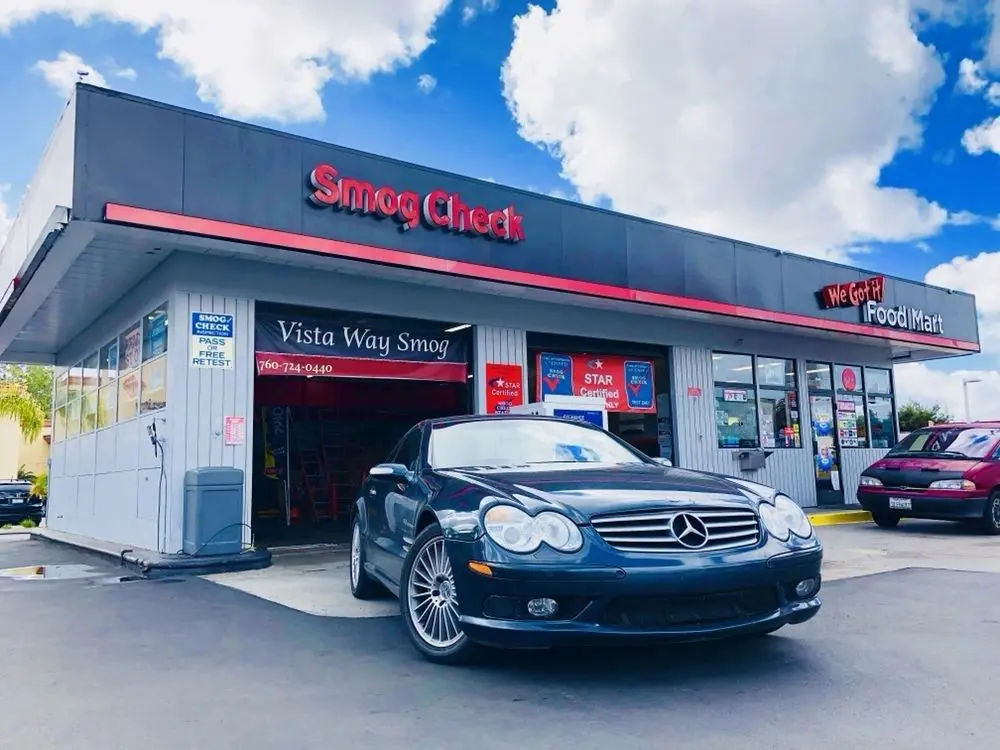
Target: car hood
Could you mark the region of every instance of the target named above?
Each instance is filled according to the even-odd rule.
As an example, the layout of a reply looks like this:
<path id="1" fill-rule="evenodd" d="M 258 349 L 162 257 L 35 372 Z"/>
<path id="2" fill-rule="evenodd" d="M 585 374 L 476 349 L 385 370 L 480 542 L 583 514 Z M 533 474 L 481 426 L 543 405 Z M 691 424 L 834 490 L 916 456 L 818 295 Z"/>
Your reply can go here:
<path id="1" fill-rule="evenodd" d="M 951 472 L 966 472 L 980 462 L 978 458 L 959 459 L 949 458 L 885 457 L 872 465 L 871 469 L 877 470 L 926 471 Z"/>
<path id="2" fill-rule="evenodd" d="M 756 503 L 739 487 L 721 476 L 653 465 L 575 465 L 554 467 L 547 465 L 491 469 L 458 469 L 443 471 L 442 475 L 477 485 L 494 495 L 514 502 L 533 514 L 549 508 L 561 510 L 581 522 L 587 522 L 591 517 L 613 513 L 679 507 L 754 508 Z"/>

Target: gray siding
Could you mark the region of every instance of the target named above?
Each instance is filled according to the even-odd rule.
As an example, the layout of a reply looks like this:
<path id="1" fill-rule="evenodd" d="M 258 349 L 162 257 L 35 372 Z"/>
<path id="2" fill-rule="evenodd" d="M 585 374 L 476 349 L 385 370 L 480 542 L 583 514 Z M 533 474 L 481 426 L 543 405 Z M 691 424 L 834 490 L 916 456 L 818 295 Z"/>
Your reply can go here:
<path id="1" fill-rule="evenodd" d="M 676 347 L 672 351 L 672 381 L 675 397 L 678 465 L 688 468 L 725 473 L 773 486 L 787 493 L 804 507 L 816 506 L 817 502 L 810 430 L 811 418 L 804 375 L 805 360 L 797 360 L 796 366 L 799 377 L 800 424 L 803 436 L 803 447 L 799 449 L 777 449 L 767 461 L 766 469 L 750 474 L 740 473 L 734 457 L 736 450 L 718 448 L 714 415 L 713 375 L 710 350 Z M 856 492 L 861 472 L 886 453 L 885 449 L 850 449 L 841 449 L 841 482 L 846 503 L 856 503 Z M 702 388 L 702 396 L 695 398 L 686 396 L 689 385 Z M 867 363 L 852 360 L 852 364 L 887 365 L 879 362 Z M 756 352 L 769 356 L 770 351 Z"/>
<path id="2" fill-rule="evenodd" d="M 736 450 L 718 448 L 715 423 L 711 350 L 675 346 L 671 351 L 672 384 L 675 403 L 675 442 L 679 466 L 697 470 L 712 471 L 745 478 L 778 488 L 804 506 L 817 505 L 811 450 L 806 446 L 799 449 L 779 449 L 768 459 L 766 469 L 748 474 L 740 472 L 735 459 Z M 701 396 L 693 397 L 687 395 L 690 386 L 701 388 Z M 802 409 L 800 415 L 803 426 L 809 423 L 807 409 Z M 800 403 L 805 404 L 804 393 L 800 392 Z M 797 366 L 800 373 L 804 370 L 801 361 Z"/>
<path id="3" fill-rule="evenodd" d="M 252 475 L 254 351 L 253 345 L 254 301 L 250 299 L 181 291 L 172 297 L 171 322 L 177 346 L 171 345 L 168 380 L 168 403 L 175 406 L 176 417 L 184 427 L 177 433 L 169 448 L 171 497 L 170 549 L 178 551 L 181 547 L 184 473 L 190 469 L 212 466 L 223 466 L 241 469 L 245 474 L 243 523 L 250 525 Z M 192 312 L 214 312 L 234 315 L 235 358 L 233 370 L 215 370 L 189 367 L 190 318 Z M 224 445 L 223 427 L 226 416 L 240 416 L 245 419 L 246 435 L 244 444 L 239 446 Z M 245 542 L 250 540 L 249 529 L 244 528 Z"/>
<path id="4" fill-rule="evenodd" d="M 137 547 L 162 550 L 163 531 L 170 503 L 169 484 L 161 489 L 159 458 L 154 455 L 146 430 L 155 419 L 159 435 L 170 445 L 170 384 L 168 371 L 168 407 L 97 431 L 53 443 L 51 451 L 47 525 L 54 529 Z M 72 366 L 170 297 L 164 273 L 157 271 L 145 280 L 56 357 L 57 366 Z M 168 358 L 179 345 L 177 334 L 168 328 Z"/>
<path id="5" fill-rule="evenodd" d="M 474 338 L 475 388 L 475 403 L 477 413 L 485 413 L 485 363 L 506 364 L 518 364 L 522 366 L 522 392 L 527 399 L 528 392 L 527 383 L 527 355 L 526 332 L 520 329 L 485 326 L 476 326 Z"/>
<path id="6" fill-rule="evenodd" d="M 887 453 L 889 449 L 849 449 L 841 451 L 841 479 L 845 494 L 845 501 L 849 504 L 858 504 L 856 493 L 861 473 L 870 465 L 881 458 Z"/>

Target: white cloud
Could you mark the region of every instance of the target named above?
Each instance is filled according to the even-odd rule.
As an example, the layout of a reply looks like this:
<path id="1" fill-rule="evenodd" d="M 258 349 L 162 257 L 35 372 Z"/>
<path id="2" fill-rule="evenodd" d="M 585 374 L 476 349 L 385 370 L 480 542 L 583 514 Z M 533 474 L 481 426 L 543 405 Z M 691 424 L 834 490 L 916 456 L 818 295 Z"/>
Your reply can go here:
<path id="1" fill-rule="evenodd" d="M 984 351 L 993 353 L 1000 352 L 1000 296 L 995 292 L 1000 286 L 1000 251 L 996 252 L 982 252 L 974 256 L 958 256 L 929 270 L 925 276 L 926 283 L 946 288 L 967 292 L 976 296 L 976 306 L 979 317 L 980 335 Z"/>
<path id="2" fill-rule="evenodd" d="M 470 23 L 481 13 L 492 13 L 498 8 L 499 0 L 468 0 L 462 10 L 462 21 L 466 24 Z"/>
<path id="3" fill-rule="evenodd" d="M 114 74 L 117 77 L 127 80 L 131 81 L 135 81 L 138 77 L 137 71 L 133 68 L 124 68 L 115 71 Z"/>
<path id="4" fill-rule="evenodd" d="M 429 74 L 422 74 L 417 79 L 417 85 L 420 91 L 426 94 L 428 94 L 434 90 L 437 85 L 437 81 L 435 77 Z"/>
<path id="5" fill-rule="evenodd" d="M 43 76 L 48 84 L 61 96 L 65 98 L 70 96 L 76 83 L 81 80 L 94 86 L 107 87 L 107 82 L 104 76 L 85 61 L 78 55 L 62 50 L 54 60 L 40 60 L 33 66 L 33 70 Z"/>
<path id="6" fill-rule="evenodd" d="M 0 32 L 48 13 L 62 15 L 81 25 L 96 19 L 127 24 L 140 33 L 156 31 L 161 57 L 173 61 L 185 75 L 195 80 L 199 97 L 226 115 L 288 122 L 313 120 L 325 116 L 320 91 L 333 79 L 365 81 L 375 74 L 391 72 L 414 61 L 433 41 L 430 35 L 435 23 L 451 0 L 343 0 L 333 3 L 316 0 L 285 0 L 278 9 L 271 0 L 28 0 L 4 0 L 0 5 Z"/>
<path id="7" fill-rule="evenodd" d="M 921 0 L 919 8 L 902 0 L 847 0 L 806 4 L 798 0 L 747 0 L 738 4 L 721 0 L 561 0 L 551 14 L 534 5 L 515 20 L 515 40 L 502 72 L 504 93 L 524 139 L 550 149 L 561 160 L 563 172 L 587 203 L 606 197 L 618 209 L 686 226 L 817 256 L 843 257 L 845 248 L 874 241 L 908 241 L 933 235 L 948 221 L 948 211 L 911 190 L 879 186 L 880 172 L 900 150 L 920 145 L 922 120 L 945 78 L 939 54 L 915 35 L 916 11 L 951 8 L 950 4 Z"/>
<path id="8" fill-rule="evenodd" d="M 7 235 L 13 223 L 14 216 L 10 207 L 6 200 L 11 186 L 4 184 L 0 186 L 0 249 L 2 249 L 6 240 Z"/>
<path id="9" fill-rule="evenodd" d="M 969 154 L 979 156 L 989 152 L 1000 153 L 1000 115 L 986 120 L 964 132 L 962 138 L 962 145 Z"/>
<path id="10" fill-rule="evenodd" d="M 924 406 L 938 404 L 955 420 L 965 419 L 963 384 L 964 379 L 981 381 L 968 385 L 970 419 L 976 420 L 995 419 L 1000 412 L 1000 371 L 962 368 L 946 372 L 940 371 L 922 363 L 895 366 L 896 387 L 900 404 L 912 400 Z"/>
<path id="11" fill-rule="evenodd" d="M 959 67 L 959 74 L 957 86 L 961 92 L 971 94 L 980 92 L 987 86 L 988 82 L 986 78 L 982 75 L 979 63 L 970 59 L 966 58 L 961 60 Z"/>

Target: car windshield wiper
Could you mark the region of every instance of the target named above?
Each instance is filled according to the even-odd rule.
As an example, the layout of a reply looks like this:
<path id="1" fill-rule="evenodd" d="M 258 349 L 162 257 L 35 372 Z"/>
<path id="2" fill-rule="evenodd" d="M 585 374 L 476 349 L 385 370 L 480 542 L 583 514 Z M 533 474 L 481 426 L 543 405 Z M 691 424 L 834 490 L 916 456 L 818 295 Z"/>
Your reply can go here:
<path id="1" fill-rule="evenodd" d="M 887 457 L 904 457 L 927 458 L 948 458 L 970 460 L 978 460 L 978 458 L 960 452 L 950 451 L 905 451 L 903 452 L 887 454 Z"/>

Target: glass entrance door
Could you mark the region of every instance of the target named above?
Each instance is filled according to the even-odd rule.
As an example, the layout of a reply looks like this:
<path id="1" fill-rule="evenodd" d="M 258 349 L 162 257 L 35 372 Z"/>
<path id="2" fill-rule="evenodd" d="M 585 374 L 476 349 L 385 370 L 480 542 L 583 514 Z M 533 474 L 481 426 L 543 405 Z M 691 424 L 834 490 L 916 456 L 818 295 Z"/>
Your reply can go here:
<path id="1" fill-rule="evenodd" d="M 834 397 L 832 390 L 832 376 L 830 364 L 807 362 L 807 381 L 808 385 L 815 478 L 818 504 L 824 506 L 844 504 L 844 493 L 841 478 L 840 456 Z"/>

